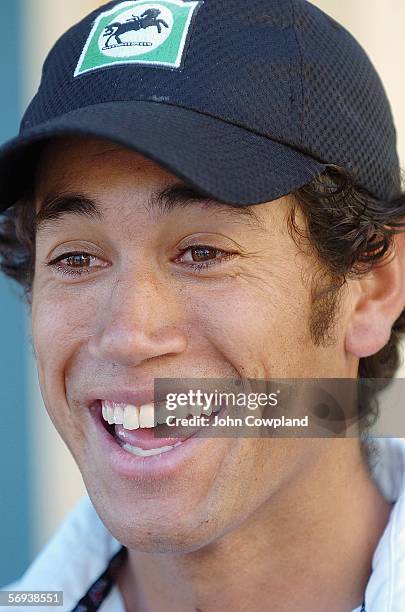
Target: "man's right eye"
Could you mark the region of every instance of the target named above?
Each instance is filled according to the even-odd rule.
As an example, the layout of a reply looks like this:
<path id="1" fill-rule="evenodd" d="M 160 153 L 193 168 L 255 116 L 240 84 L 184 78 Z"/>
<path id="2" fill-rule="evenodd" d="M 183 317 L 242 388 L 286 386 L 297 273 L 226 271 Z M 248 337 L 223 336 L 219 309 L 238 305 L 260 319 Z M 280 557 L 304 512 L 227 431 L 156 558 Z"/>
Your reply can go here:
<path id="1" fill-rule="evenodd" d="M 74 276 L 78 276 L 86 273 L 90 273 L 93 268 L 107 267 L 108 264 L 101 266 L 92 266 L 91 263 L 95 261 L 101 261 L 99 258 L 88 253 L 84 252 L 71 252 L 59 256 L 47 264 L 49 266 L 55 269 L 58 274 Z"/>

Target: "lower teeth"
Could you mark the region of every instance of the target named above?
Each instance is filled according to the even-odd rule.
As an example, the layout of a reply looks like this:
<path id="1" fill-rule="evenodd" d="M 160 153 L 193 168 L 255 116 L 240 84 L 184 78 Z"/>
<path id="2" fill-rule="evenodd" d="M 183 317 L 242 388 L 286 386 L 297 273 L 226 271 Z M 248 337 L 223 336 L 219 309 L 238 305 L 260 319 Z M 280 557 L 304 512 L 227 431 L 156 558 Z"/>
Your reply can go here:
<path id="1" fill-rule="evenodd" d="M 142 456 L 142 457 L 155 455 L 165 453 L 182 444 L 182 442 L 179 442 L 172 446 L 164 446 L 159 448 L 149 449 L 144 449 L 127 444 L 126 443 L 121 446 L 126 451 L 134 455 L 138 456 Z"/>

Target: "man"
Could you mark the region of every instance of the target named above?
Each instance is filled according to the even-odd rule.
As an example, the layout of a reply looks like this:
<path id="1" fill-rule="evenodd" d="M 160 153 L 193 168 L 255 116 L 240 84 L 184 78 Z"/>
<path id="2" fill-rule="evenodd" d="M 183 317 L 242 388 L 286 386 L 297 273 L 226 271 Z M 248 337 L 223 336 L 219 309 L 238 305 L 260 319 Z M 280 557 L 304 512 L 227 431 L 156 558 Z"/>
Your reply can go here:
<path id="1" fill-rule="evenodd" d="M 48 546 L 11 590 L 64 591 L 64 610 L 188 611 L 257 610 L 324 612 L 402 610 L 405 602 L 404 535 L 405 454 L 400 440 L 381 441 L 374 472 L 369 469 L 371 450 L 355 436 L 295 437 L 208 436 L 158 437 L 170 426 L 149 421 L 156 379 L 246 380 L 393 378 L 399 363 L 399 341 L 404 330 L 405 278 L 404 236 L 405 198 L 401 191 L 394 127 L 385 92 L 365 53 L 342 27 L 304 0 L 242 2 L 237 0 L 192 2 L 139 0 L 132 2 L 112 2 L 94 12 L 62 37 L 45 62 L 41 87 L 23 119 L 20 136 L 0 150 L 0 171 L 3 217 L 1 242 L 2 270 L 22 284 L 32 313 L 33 340 L 41 389 L 49 415 L 80 468 L 89 495 L 67 519 Z M 151 8 L 169 27 L 124 32 L 115 48 L 105 48 L 106 36 Z"/>

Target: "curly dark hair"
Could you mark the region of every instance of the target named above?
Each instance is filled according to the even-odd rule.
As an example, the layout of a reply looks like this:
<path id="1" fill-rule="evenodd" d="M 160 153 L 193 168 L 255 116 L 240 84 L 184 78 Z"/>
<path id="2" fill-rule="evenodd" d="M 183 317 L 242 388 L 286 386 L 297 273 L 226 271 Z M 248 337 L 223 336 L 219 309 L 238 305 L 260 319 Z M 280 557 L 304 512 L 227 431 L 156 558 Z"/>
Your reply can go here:
<path id="1" fill-rule="evenodd" d="M 349 278 L 358 278 L 369 273 L 374 266 L 389 262 L 390 258 L 395 257 L 395 235 L 405 232 L 405 193 L 388 202 L 379 200 L 373 197 L 364 189 L 356 185 L 349 173 L 336 166 L 329 166 L 327 171 L 296 192 L 295 204 L 290 211 L 289 226 L 291 235 L 298 244 L 306 242 L 312 253 L 322 265 L 322 269 L 326 271 L 327 278 L 334 281 L 326 286 L 314 283 L 312 292 L 313 304 L 317 301 L 335 303 L 338 292 Z M 400 365 L 400 342 L 405 333 L 405 308 L 392 327 L 390 340 L 379 352 L 371 356 L 360 359 L 358 376 L 362 378 L 392 378 Z M 330 325 L 317 317 L 315 307 L 311 330 L 313 339 L 316 344 L 322 344 L 328 341 Z M 299 227 L 296 221 L 297 205 L 303 211 L 306 223 L 306 228 Z"/>
<path id="2" fill-rule="evenodd" d="M 314 277 L 311 293 L 313 310 L 310 325 L 312 338 L 315 344 L 324 345 L 333 341 L 333 333 L 341 290 L 348 279 L 361 277 L 369 272 L 374 266 L 388 263 L 395 254 L 395 235 L 405 231 L 405 192 L 390 201 L 384 201 L 374 198 L 364 189 L 358 186 L 351 174 L 337 166 L 329 166 L 327 171 L 297 191 L 295 201 L 288 220 L 290 234 L 298 245 L 306 244 L 320 264 L 321 282 Z M 378 448 L 369 436 L 370 429 L 377 421 L 379 414 L 378 393 L 388 386 L 401 364 L 401 342 L 405 337 L 405 307 L 392 327 L 389 342 L 375 354 L 359 360 L 358 414 L 362 456 L 370 466 L 378 455 Z M 304 215 L 306 227 L 300 227 L 296 221 L 298 205 Z"/>
<path id="3" fill-rule="evenodd" d="M 348 172 L 337 166 L 330 165 L 324 173 L 294 193 L 288 221 L 288 230 L 298 246 L 307 246 L 319 262 L 322 282 L 317 281 L 312 284 L 312 315 L 310 323 L 311 337 L 316 345 L 325 345 L 333 341 L 333 328 L 342 288 L 349 278 L 355 278 L 365 274 L 375 265 L 383 263 L 395 254 L 395 235 L 405 230 L 405 193 L 390 201 L 379 201 L 358 185 Z M 35 211 L 33 205 L 28 205 L 33 199 L 33 186 L 31 191 L 0 216 L 0 270 L 23 288 L 26 303 L 31 306 L 35 261 Z M 400 364 L 400 341 L 405 335 L 405 309 L 392 327 L 391 336 L 388 343 L 376 354 L 359 360 L 358 377 L 370 379 L 392 379 Z M 362 432 L 367 431 L 378 417 L 378 409 L 370 395 L 359 409 L 363 417 Z M 304 213 L 305 227 L 300 226 L 297 221 L 298 208 Z"/>

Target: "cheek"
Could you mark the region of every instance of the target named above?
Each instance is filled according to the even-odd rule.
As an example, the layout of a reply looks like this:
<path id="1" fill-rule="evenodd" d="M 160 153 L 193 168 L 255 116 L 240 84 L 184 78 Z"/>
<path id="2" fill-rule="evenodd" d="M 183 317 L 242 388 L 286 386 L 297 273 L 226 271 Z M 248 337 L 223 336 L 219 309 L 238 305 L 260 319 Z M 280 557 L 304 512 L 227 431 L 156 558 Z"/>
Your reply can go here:
<path id="1" fill-rule="evenodd" d="M 199 329 L 204 336 L 235 368 L 238 372 L 248 377 L 265 378 L 286 376 L 286 369 L 291 372 L 290 377 L 296 376 L 300 367 L 302 354 L 309 351 L 312 345 L 309 340 L 309 307 L 307 294 L 298 292 L 297 283 L 292 283 L 289 287 L 283 280 L 273 279 L 271 284 L 248 279 L 229 281 L 225 288 L 199 291 L 198 296 L 189 294 L 187 302 L 191 305 L 188 317 L 194 329 Z"/>
<path id="2" fill-rule="evenodd" d="M 77 290 L 68 290 L 62 286 L 51 288 L 43 287 L 34 288 L 32 310 L 32 328 L 34 345 L 38 360 L 45 361 L 50 365 L 62 364 L 68 353 L 76 347 L 77 343 L 82 341 L 87 336 L 92 333 L 92 326 L 96 323 L 95 316 L 97 311 L 95 295 L 78 287 Z"/>
<path id="3" fill-rule="evenodd" d="M 69 371 L 70 363 L 74 363 L 74 357 L 78 350 L 83 338 L 84 330 L 88 325 L 85 319 L 88 310 L 80 303 L 67 296 L 61 297 L 61 289 L 57 297 L 51 290 L 48 294 L 45 289 L 33 292 L 32 317 L 32 336 L 41 392 L 48 413 L 60 434 L 66 439 L 67 425 L 71 418 L 70 408 L 67 402 L 65 380 Z"/>

